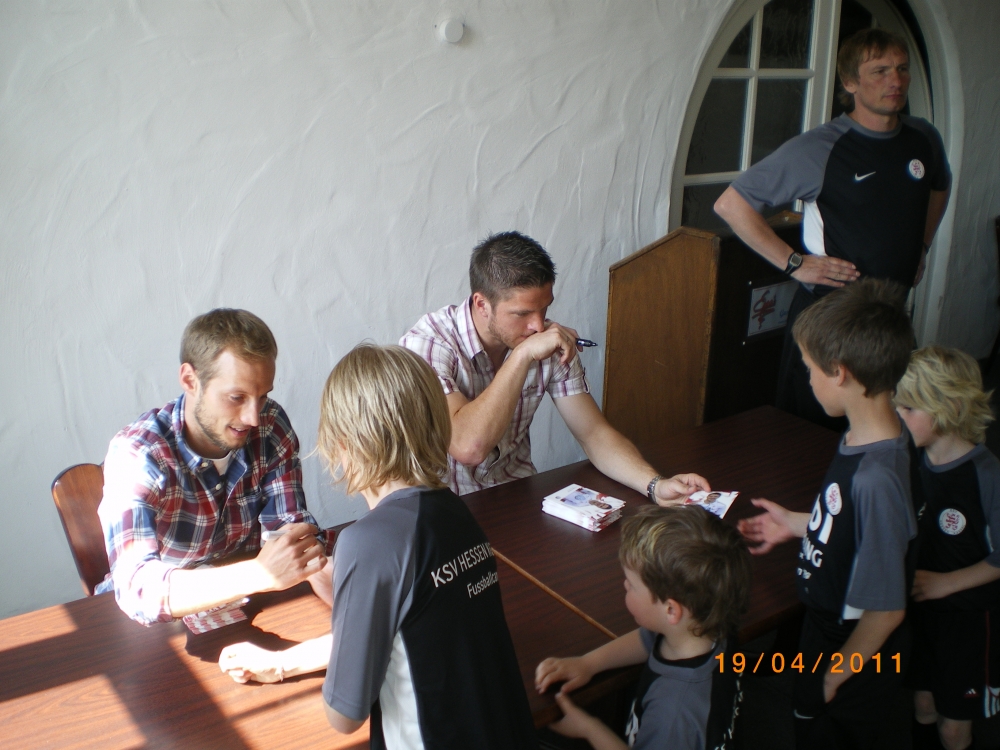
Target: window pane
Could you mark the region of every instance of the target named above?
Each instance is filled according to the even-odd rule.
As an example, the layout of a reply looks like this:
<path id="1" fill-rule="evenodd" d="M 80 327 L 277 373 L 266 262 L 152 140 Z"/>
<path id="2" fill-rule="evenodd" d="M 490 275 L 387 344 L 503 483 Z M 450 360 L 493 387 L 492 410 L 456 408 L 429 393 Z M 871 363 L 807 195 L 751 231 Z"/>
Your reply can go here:
<path id="1" fill-rule="evenodd" d="M 721 61 L 719 67 L 726 68 L 745 68 L 749 67 L 749 58 L 751 39 L 751 33 L 752 19 L 740 32 L 736 37 L 726 52 Z"/>
<path id="2" fill-rule="evenodd" d="M 759 80 L 758 84 L 751 158 L 751 163 L 755 164 L 778 148 L 781 144 L 802 131 L 807 80 Z"/>
<path id="3" fill-rule="evenodd" d="M 812 0 L 773 0 L 764 7 L 759 68 L 807 68 L 812 16 Z"/>
<path id="4" fill-rule="evenodd" d="M 684 187 L 681 222 L 683 226 L 712 230 L 723 229 L 727 225 L 713 210 L 714 203 L 727 187 L 728 183 L 721 184 L 688 186 Z"/>
<path id="5" fill-rule="evenodd" d="M 714 79 L 710 84 L 700 109 L 693 132 L 686 165 L 686 175 L 740 170 L 740 165 L 747 85 L 746 80 Z"/>

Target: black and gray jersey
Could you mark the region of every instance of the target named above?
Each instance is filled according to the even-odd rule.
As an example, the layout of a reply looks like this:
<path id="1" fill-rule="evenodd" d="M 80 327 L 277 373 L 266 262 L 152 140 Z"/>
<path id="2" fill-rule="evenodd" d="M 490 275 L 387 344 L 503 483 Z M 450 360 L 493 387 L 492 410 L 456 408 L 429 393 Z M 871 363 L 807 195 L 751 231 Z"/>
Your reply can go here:
<path id="1" fill-rule="evenodd" d="M 449 490 L 410 488 L 387 495 L 372 511 L 339 534 L 334 560 L 333 646 L 322 695 L 328 706 L 357 721 L 371 716 L 370 739 L 372 748 L 453 748 L 457 750 L 471 748 L 538 748 L 531 714 L 502 606 L 495 558 L 487 538 L 463 502 Z"/>
<path id="2" fill-rule="evenodd" d="M 892 611 L 905 609 L 910 577 L 907 561 L 910 543 L 917 531 L 911 496 L 909 434 L 903 427 L 899 437 L 859 446 L 848 446 L 842 439 L 816 499 L 801 546 L 796 573 L 799 597 L 806 606 L 840 622 L 856 621 L 865 610 Z"/>
<path id="3" fill-rule="evenodd" d="M 951 175 L 939 132 L 922 118 L 902 116 L 896 129 L 888 132 L 869 131 L 845 114 L 786 142 L 780 148 L 739 176 L 731 185 L 756 210 L 801 199 L 804 203 L 802 244 L 809 253 L 845 259 L 855 264 L 863 276 L 893 280 L 909 288 L 914 280 L 923 244 L 928 201 L 931 190 L 944 191 L 950 186 Z M 830 290 L 826 286 L 815 290 L 819 295 Z"/>
<path id="4" fill-rule="evenodd" d="M 712 650 L 698 657 L 673 661 L 665 660 L 659 653 L 662 636 L 640 627 L 640 638 L 650 652 L 639 678 L 625 733 L 628 744 L 636 750 L 658 750 L 662 748 L 675 748 L 679 750 L 728 750 L 734 747 L 734 733 L 736 720 L 743 697 L 739 675 L 728 666 L 720 671 L 720 657 L 723 664 L 728 664 L 731 653 L 726 643 L 735 643 L 735 639 L 716 643 Z"/>
<path id="5" fill-rule="evenodd" d="M 1000 463 L 982 443 L 957 460 L 937 466 L 928 463 L 925 451 L 921 451 L 918 476 L 922 489 L 922 504 L 916 508 L 919 531 L 919 548 L 916 568 L 935 572 L 949 572 L 965 568 L 985 560 L 991 565 L 1000 568 Z M 959 592 L 946 597 L 926 602 L 927 607 L 940 610 L 977 610 L 994 609 L 1000 606 L 1000 580 Z"/>

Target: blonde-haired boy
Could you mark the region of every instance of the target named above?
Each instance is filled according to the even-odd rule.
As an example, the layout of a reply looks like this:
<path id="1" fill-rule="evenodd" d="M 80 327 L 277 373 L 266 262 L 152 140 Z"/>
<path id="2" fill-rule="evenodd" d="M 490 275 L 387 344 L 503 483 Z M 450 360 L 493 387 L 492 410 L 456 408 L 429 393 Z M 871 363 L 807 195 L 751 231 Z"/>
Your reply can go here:
<path id="1" fill-rule="evenodd" d="M 645 749 L 701 750 L 706 747 L 731 749 L 736 714 L 742 698 L 738 676 L 731 670 L 726 654 L 748 603 L 751 572 L 749 554 L 738 532 L 698 506 L 646 508 L 623 523 L 620 559 L 625 574 L 626 606 L 641 627 L 579 658 L 546 659 L 536 668 L 536 686 L 540 693 L 556 682 L 566 681 L 555 698 L 565 717 L 551 727 L 559 733 L 585 739 L 597 750 L 617 750 L 627 746 L 611 729 L 573 704 L 567 693 L 587 683 L 596 673 L 626 665 L 645 664 L 625 732 L 630 747 Z"/>
<path id="2" fill-rule="evenodd" d="M 990 645 L 1000 641 L 1000 463 L 983 444 L 987 425 L 993 420 L 989 393 L 984 393 L 978 363 L 960 350 L 929 346 L 914 353 L 896 394 L 895 404 L 920 451 L 919 486 L 916 490 L 919 544 L 911 613 L 914 629 L 913 682 L 917 725 L 914 729 L 914 748 L 937 747 L 937 734 L 947 750 L 961 750 L 972 744 L 972 720 L 978 717 L 989 718 L 1000 711 L 1000 650 Z"/>
<path id="3" fill-rule="evenodd" d="M 445 397 L 434 372 L 419 356 L 401 347 L 360 345 L 345 356 L 332 371 L 324 389 L 320 411 L 319 450 L 330 468 L 341 467 L 348 490 L 363 495 L 371 511 L 339 534 L 334 553 L 332 634 L 273 653 L 247 643 L 227 647 L 220 656 L 220 668 L 238 681 L 270 682 L 326 668 L 322 702 L 331 726 L 346 734 L 357 730 L 369 716 L 371 748 L 533 750 L 537 745 L 531 714 L 501 602 L 495 556 L 485 535 L 464 503 L 445 486 L 451 425 Z"/>

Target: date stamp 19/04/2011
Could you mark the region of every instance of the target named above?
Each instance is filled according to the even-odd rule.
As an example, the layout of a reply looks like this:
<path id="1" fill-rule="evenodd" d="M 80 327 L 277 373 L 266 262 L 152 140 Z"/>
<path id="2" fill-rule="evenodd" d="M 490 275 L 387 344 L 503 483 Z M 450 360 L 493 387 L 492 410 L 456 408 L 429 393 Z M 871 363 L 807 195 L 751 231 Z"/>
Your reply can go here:
<path id="1" fill-rule="evenodd" d="M 857 652 L 847 655 L 835 651 L 828 655 L 820 653 L 815 660 L 809 657 L 808 664 L 800 651 L 787 663 L 787 668 L 801 673 L 807 670 L 814 673 L 821 667 L 825 669 L 828 664 L 830 672 L 835 674 L 844 673 L 845 669 L 855 674 L 861 672 L 865 664 L 864 656 Z M 728 669 L 740 675 L 749 668 L 752 673 L 757 673 L 762 666 L 764 670 L 770 669 L 771 673 L 782 673 L 786 668 L 786 656 L 780 652 L 774 652 L 768 661 L 764 652 L 760 653 L 751 667 L 749 662 L 754 661 L 752 653 L 750 660 L 741 651 L 729 654 L 721 653 L 714 657 L 719 663 L 720 674 Z M 901 654 L 897 653 L 887 657 L 886 671 L 894 669 L 897 674 L 901 672 Z M 874 653 L 869 660 L 875 664 L 875 671 L 881 673 L 882 665 L 882 653 Z"/>

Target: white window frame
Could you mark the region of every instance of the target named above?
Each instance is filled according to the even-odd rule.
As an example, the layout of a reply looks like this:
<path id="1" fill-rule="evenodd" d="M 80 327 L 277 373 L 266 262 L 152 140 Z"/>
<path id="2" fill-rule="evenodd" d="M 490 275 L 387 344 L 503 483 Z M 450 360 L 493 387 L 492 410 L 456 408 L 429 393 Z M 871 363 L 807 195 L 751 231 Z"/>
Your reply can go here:
<path id="1" fill-rule="evenodd" d="M 841 0 L 814 0 L 808 69 L 758 69 L 763 9 L 769 0 L 745 0 L 733 8 L 721 26 L 704 60 L 692 93 L 681 132 L 673 174 L 669 215 L 667 219 L 668 231 L 680 227 L 683 204 L 683 193 L 686 186 L 715 184 L 731 181 L 750 166 L 757 81 L 761 79 L 807 79 L 802 133 L 830 119 L 836 82 L 836 49 L 841 7 Z M 712 78 L 747 79 L 748 83 L 740 171 L 685 176 L 688 153 L 697 117 Z M 912 79 L 909 97 L 911 114 L 932 120 L 930 92 L 916 43 L 898 12 L 885 0 L 856 0 L 876 17 L 878 25 L 902 35 L 909 43 Z M 758 16 L 751 35 L 750 68 L 718 68 L 719 64 L 734 39 L 754 16 Z"/>

